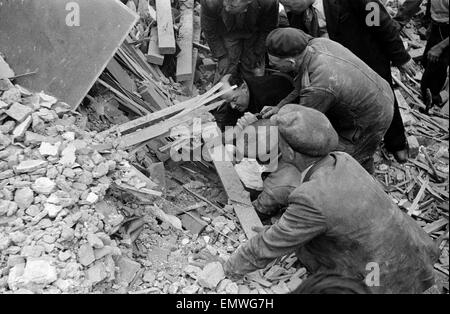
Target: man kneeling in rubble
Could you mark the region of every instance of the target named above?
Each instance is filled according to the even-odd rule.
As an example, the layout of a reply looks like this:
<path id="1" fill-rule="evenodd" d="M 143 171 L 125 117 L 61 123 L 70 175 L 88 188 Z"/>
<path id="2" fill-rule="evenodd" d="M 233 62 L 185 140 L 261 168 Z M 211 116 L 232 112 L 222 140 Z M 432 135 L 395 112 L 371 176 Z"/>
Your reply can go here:
<path id="1" fill-rule="evenodd" d="M 293 105 L 285 105 L 270 121 L 278 127 L 280 138 L 279 146 L 284 160 L 294 165 L 301 174 L 301 184 L 289 195 L 287 209 L 278 221 L 270 227 L 260 230 L 258 234 L 245 243 L 223 264 L 226 275 L 236 279 L 256 270 L 262 269 L 277 258 L 295 252 L 300 262 L 312 273 L 331 271 L 365 282 L 376 264 L 379 269 L 379 286 L 369 286 L 372 293 L 421 293 L 434 284 L 433 264 L 438 257 L 437 247 L 432 240 L 417 224 L 414 220 L 402 212 L 392 201 L 379 184 L 362 167 L 358 162 L 346 153 L 332 151 L 338 146 L 338 135 L 324 115 L 314 109 Z M 218 259 L 204 252 L 196 258 L 209 261 Z"/>

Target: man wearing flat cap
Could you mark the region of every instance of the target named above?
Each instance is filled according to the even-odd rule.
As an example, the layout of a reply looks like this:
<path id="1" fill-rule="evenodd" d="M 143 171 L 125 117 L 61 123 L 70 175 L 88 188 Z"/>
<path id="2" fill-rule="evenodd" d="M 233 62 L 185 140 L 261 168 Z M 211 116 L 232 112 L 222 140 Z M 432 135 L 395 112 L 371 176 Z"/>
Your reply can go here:
<path id="1" fill-rule="evenodd" d="M 239 247 L 223 265 L 226 275 L 232 278 L 238 278 L 256 270 L 264 268 L 275 259 L 295 252 L 300 262 L 312 273 L 329 271 L 356 279 L 368 285 L 372 293 L 420 293 L 432 286 L 434 282 L 433 265 L 438 256 L 438 249 L 429 236 L 419 227 L 415 221 L 400 210 L 392 201 L 377 181 L 371 176 L 348 154 L 341 152 L 333 152 L 339 143 L 338 135 L 325 115 L 314 109 L 290 104 L 282 108 L 270 121 L 278 128 L 280 136 L 280 149 L 284 160 L 294 165 L 301 174 L 301 184 L 289 195 L 287 209 L 276 223 L 259 231 L 257 235 Z M 196 259 L 201 260 L 215 259 L 211 255 L 203 252 Z M 371 272 L 377 268 L 377 279 L 371 278 Z"/>
<path id="2" fill-rule="evenodd" d="M 232 74 L 232 85 L 239 83 L 243 77 L 260 76 L 264 75 L 265 63 L 265 40 L 269 32 L 276 28 L 278 24 L 278 17 L 279 5 L 278 0 L 201 0 L 201 26 L 207 42 L 211 50 L 213 57 L 218 60 L 215 82 L 227 74 Z"/>
<path id="3" fill-rule="evenodd" d="M 405 48 L 399 32 L 399 24 L 391 18 L 384 5 L 385 1 L 375 0 L 352 0 L 348 1 L 330 0 L 279 0 L 289 12 L 289 19 L 291 27 L 299 28 L 314 37 L 326 37 L 341 44 L 347 48 L 393 86 L 391 71 L 391 66 L 395 66 L 402 72 L 414 77 L 415 73 L 414 62 Z M 408 157 L 408 151 L 405 131 L 397 100 L 394 101 L 394 113 L 391 125 L 384 138 L 385 148 L 392 153 L 398 162 L 406 162 Z M 405 5 L 412 1 L 406 0 Z M 400 8 L 400 13 L 406 13 Z"/>
<path id="4" fill-rule="evenodd" d="M 297 72 L 294 91 L 276 106 L 263 109 L 263 118 L 267 118 L 277 112 L 287 103 L 293 103 L 294 99 L 299 99 L 299 105 L 316 109 L 326 114 L 339 136 L 339 145 L 338 150 L 349 153 L 370 173 L 374 172 L 373 155 L 381 142 L 392 121 L 394 106 L 394 95 L 388 83 L 367 65 L 346 48 L 335 42 L 325 38 L 313 38 L 300 30 L 292 28 L 283 28 L 272 31 L 267 38 L 266 42 L 270 61 L 273 66 L 283 72 Z"/>

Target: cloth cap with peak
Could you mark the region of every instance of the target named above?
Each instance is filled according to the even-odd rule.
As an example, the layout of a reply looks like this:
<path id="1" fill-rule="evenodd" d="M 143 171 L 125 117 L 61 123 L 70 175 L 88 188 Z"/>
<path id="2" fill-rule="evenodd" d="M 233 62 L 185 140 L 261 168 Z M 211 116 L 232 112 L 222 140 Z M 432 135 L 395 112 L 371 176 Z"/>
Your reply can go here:
<path id="1" fill-rule="evenodd" d="M 322 113 L 314 109 L 294 104 L 289 104 L 281 108 L 277 115 L 271 118 L 272 123 L 278 126 L 279 132 L 283 138 L 296 152 L 315 157 L 324 156 L 336 149 L 338 145 L 339 138 L 337 133 L 326 116 Z"/>
<path id="2" fill-rule="evenodd" d="M 269 54 L 273 56 L 281 58 L 292 57 L 296 56 L 300 54 L 305 50 L 307 46 L 309 41 L 314 38 L 302 31 L 298 29 L 292 28 L 278 28 L 269 33 L 266 39 L 266 46 Z"/>

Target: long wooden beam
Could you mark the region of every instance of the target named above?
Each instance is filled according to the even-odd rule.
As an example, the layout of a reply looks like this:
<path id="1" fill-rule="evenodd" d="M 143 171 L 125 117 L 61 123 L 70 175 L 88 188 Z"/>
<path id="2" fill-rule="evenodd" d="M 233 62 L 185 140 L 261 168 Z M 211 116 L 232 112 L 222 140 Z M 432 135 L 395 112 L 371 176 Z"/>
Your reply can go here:
<path id="1" fill-rule="evenodd" d="M 150 63 L 158 65 L 163 65 L 164 59 L 164 55 L 161 54 L 159 49 L 158 42 L 158 31 L 156 27 L 152 27 L 150 37 L 149 45 L 147 55 L 147 61 Z"/>
<path id="2" fill-rule="evenodd" d="M 251 202 L 249 194 L 245 189 L 231 161 L 231 156 L 228 156 L 224 146 L 220 146 L 209 150 L 214 165 L 229 199 L 232 204 L 237 217 L 248 239 L 249 239 L 257 234 L 251 229 L 254 227 L 261 227 L 263 226 Z"/>
<path id="3" fill-rule="evenodd" d="M 174 54 L 176 51 L 172 14 L 171 1 L 169 0 L 156 0 L 157 25 L 158 31 L 158 43 L 161 54 Z"/>
<path id="4" fill-rule="evenodd" d="M 202 107 L 189 114 L 175 118 L 171 118 L 165 121 L 156 124 L 149 127 L 121 137 L 119 145 L 120 149 L 125 149 L 134 145 L 147 141 L 165 134 L 171 130 L 174 127 L 184 123 L 188 122 L 194 118 L 198 117 L 207 112 L 215 109 L 224 103 L 226 101 L 222 100 L 207 106 Z"/>
<path id="5" fill-rule="evenodd" d="M 191 78 L 193 71 L 192 63 L 193 45 L 193 10 L 194 0 L 186 0 L 180 3 L 181 11 L 181 17 L 180 22 L 181 26 L 179 30 L 179 33 L 177 41 L 179 46 L 181 50 L 177 57 L 176 78 L 178 82 L 187 81 Z"/>
<path id="6" fill-rule="evenodd" d="M 200 101 L 210 98 L 214 93 L 222 87 L 223 83 L 217 83 L 214 87 L 204 94 L 188 100 L 147 115 L 133 120 L 120 125 L 116 125 L 110 129 L 103 132 L 100 134 L 108 134 L 113 132 L 117 132 L 122 133 L 132 129 L 136 128 L 165 117 L 183 110 L 190 106 L 194 105 Z"/>

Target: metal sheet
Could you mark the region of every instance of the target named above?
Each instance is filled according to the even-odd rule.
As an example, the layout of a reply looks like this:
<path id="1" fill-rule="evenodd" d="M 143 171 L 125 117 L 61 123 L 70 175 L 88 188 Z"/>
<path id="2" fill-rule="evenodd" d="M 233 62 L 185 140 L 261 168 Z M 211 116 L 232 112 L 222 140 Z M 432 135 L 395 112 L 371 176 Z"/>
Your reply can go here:
<path id="1" fill-rule="evenodd" d="M 117 0 L 75 0 L 71 1 L 61 0 L 0 0 L 0 49 L 8 63 L 17 75 L 37 70 L 36 74 L 31 75 L 17 79 L 18 83 L 32 90 L 38 91 L 42 90 L 57 97 L 61 100 L 76 108 L 104 69 L 139 17 Z M 76 19 L 72 18 L 77 12 L 79 7 L 79 26 L 71 26 Z"/>

